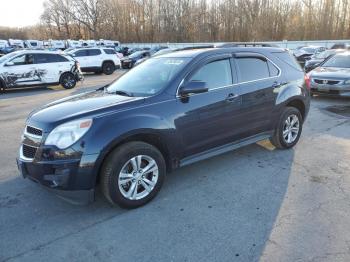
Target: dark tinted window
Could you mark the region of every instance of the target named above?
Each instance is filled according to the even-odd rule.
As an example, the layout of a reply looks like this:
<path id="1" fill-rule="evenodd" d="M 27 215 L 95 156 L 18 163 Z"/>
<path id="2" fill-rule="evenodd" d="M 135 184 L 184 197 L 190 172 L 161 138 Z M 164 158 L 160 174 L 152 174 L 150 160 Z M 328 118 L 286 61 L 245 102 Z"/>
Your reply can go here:
<path id="1" fill-rule="evenodd" d="M 249 81 L 267 78 L 270 76 L 269 70 L 267 62 L 261 59 L 257 58 L 253 58 L 249 57 L 250 58 L 240 58 L 236 59 L 239 70 L 240 76 L 240 81 L 244 82 Z"/>
<path id="2" fill-rule="evenodd" d="M 97 49 L 89 49 L 89 56 L 93 56 L 100 55 L 101 54 L 101 50 Z"/>
<path id="3" fill-rule="evenodd" d="M 88 56 L 88 54 L 87 50 L 79 50 L 75 52 L 74 55 L 75 57 L 79 57 Z"/>
<path id="4" fill-rule="evenodd" d="M 268 61 L 267 64 L 268 62 L 268 66 L 270 74 L 271 77 L 278 76 L 279 74 L 279 70 L 272 62 Z"/>
<path id="5" fill-rule="evenodd" d="M 67 59 L 60 55 L 56 54 L 35 54 L 35 62 L 36 64 L 51 63 L 60 62 L 64 62 L 68 61 Z"/>
<path id="6" fill-rule="evenodd" d="M 230 63 L 228 59 L 224 59 L 224 60 L 215 61 L 207 64 L 202 67 L 191 77 L 189 81 L 203 81 L 207 83 L 207 87 L 210 89 L 226 86 L 232 84 L 232 79 L 231 68 Z"/>
<path id="7" fill-rule="evenodd" d="M 115 50 L 111 49 L 103 49 L 106 54 L 116 54 Z"/>

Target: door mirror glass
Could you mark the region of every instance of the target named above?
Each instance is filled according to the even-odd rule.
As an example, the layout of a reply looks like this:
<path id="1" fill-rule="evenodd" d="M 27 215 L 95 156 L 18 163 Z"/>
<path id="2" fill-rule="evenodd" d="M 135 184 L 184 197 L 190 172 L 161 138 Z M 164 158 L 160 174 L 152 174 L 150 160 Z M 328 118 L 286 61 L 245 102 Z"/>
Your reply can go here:
<path id="1" fill-rule="evenodd" d="M 188 82 L 181 87 L 179 93 L 181 96 L 185 96 L 189 94 L 194 94 L 207 92 L 208 90 L 207 83 L 203 81 L 192 81 Z"/>

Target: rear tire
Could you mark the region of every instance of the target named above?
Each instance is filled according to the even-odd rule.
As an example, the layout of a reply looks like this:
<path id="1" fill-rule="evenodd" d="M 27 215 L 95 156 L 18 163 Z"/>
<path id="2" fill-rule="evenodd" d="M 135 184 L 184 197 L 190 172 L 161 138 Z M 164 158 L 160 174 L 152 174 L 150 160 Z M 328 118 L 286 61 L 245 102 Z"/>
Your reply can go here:
<path id="1" fill-rule="evenodd" d="M 110 62 L 104 62 L 102 68 L 102 72 L 107 75 L 109 75 L 113 74 L 114 70 L 115 72 L 115 67 L 114 63 Z"/>
<path id="2" fill-rule="evenodd" d="M 77 81 L 75 77 L 72 73 L 67 72 L 63 74 L 62 74 L 60 78 L 60 84 L 61 84 L 63 88 L 67 89 L 71 89 L 75 87 L 77 82 Z"/>
<path id="3" fill-rule="evenodd" d="M 113 150 L 106 159 L 101 170 L 101 181 L 102 191 L 107 200 L 113 205 L 118 205 L 124 208 L 130 209 L 139 207 L 151 201 L 158 193 L 163 183 L 166 173 L 166 167 L 164 158 L 157 148 L 149 144 L 142 142 L 128 142 Z"/>
<path id="4" fill-rule="evenodd" d="M 286 107 L 283 112 L 280 119 L 274 134 L 270 140 L 273 145 L 277 148 L 282 149 L 286 149 L 291 148 L 296 145 L 299 140 L 302 130 L 303 121 L 302 116 L 300 112 L 297 108 L 293 107 Z"/>

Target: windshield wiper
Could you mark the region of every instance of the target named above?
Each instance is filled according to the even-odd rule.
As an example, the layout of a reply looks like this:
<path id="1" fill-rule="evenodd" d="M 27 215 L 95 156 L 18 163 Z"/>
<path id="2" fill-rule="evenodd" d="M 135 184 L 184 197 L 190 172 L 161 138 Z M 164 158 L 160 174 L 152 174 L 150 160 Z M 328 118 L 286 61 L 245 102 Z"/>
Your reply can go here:
<path id="1" fill-rule="evenodd" d="M 125 96 L 131 97 L 135 96 L 131 93 L 123 90 L 119 90 L 115 91 L 115 94 Z"/>

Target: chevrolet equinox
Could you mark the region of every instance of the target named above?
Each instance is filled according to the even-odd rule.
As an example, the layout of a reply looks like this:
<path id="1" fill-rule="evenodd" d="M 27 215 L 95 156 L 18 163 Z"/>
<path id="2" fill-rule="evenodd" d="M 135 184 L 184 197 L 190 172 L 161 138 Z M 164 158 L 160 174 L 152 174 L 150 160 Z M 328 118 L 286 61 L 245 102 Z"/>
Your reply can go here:
<path id="1" fill-rule="evenodd" d="M 109 85 L 90 92 L 68 97 L 51 103 L 32 112 L 27 119 L 17 161 L 19 169 L 22 175 L 50 189 L 63 198 L 76 203 L 87 203 L 94 200 L 95 185 L 100 184 L 103 193 L 109 202 L 125 208 L 136 208 L 148 202 L 159 192 L 167 173 L 177 168 L 268 138 L 276 148 L 287 149 L 292 147 L 298 142 L 310 103 L 310 83 L 298 64 L 287 50 L 269 47 L 234 47 L 232 48 L 214 48 L 180 51 L 152 58 L 137 66 Z"/>

